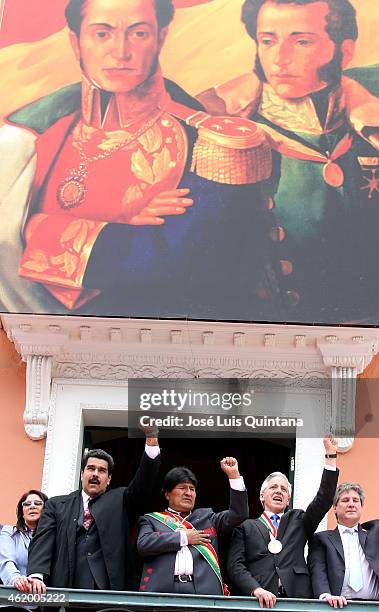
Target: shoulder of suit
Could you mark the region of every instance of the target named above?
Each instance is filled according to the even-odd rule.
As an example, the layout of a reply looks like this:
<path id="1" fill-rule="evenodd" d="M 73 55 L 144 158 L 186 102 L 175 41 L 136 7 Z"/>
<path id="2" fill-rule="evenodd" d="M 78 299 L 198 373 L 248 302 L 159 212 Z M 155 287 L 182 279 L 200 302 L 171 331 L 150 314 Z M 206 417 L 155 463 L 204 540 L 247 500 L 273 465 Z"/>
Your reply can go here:
<path id="1" fill-rule="evenodd" d="M 247 519 L 246 519 L 237 527 L 234 529 L 243 529 L 243 530 L 255 527 L 258 527 L 259 524 L 261 524 L 259 520 L 260 519 L 254 518 L 256 519 L 249 518 Z"/>
<path id="2" fill-rule="evenodd" d="M 202 508 L 196 508 L 191 512 L 191 516 L 192 515 L 196 513 L 206 514 L 210 513 L 214 513 L 215 511 L 210 507 Z"/>
<path id="3" fill-rule="evenodd" d="M 373 529 L 379 529 L 379 519 L 372 519 L 372 520 L 362 523 L 361 526 L 363 531 L 369 531 Z"/>
<path id="4" fill-rule="evenodd" d="M 313 534 L 312 539 L 315 540 L 323 540 L 327 538 L 335 532 L 335 528 L 334 530 L 326 530 L 317 532 Z M 337 528 L 336 528 L 337 530 L 339 529 Z"/>
<path id="5" fill-rule="evenodd" d="M 298 508 L 293 508 L 289 510 L 288 510 L 283 514 L 282 518 L 285 518 L 289 519 L 294 516 L 295 517 L 303 515 L 305 513 L 304 509 Z"/>
<path id="6" fill-rule="evenodd" d="M 61 495 L 55 496 L 49 498 L 46 503 L 49 503 L 49 505 L 52 505 L 60 503 L 65 503 L 80 495 L 81 491 L 79 489 L 68 494 Z"/>

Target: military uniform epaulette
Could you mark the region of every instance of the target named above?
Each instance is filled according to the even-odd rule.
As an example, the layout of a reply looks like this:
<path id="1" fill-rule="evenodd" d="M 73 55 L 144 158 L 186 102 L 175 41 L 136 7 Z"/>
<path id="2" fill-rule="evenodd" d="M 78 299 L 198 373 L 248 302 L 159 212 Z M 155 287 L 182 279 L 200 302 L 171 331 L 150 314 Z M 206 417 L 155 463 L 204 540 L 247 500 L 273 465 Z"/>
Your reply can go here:
<path id="1" fill-rule="evenodd" d="M 173 102 L 169 106 L 169 112 L 197 130 L 197 138 L 193 150 L 192 157 L 191 170 L 203 178 L 225 184 L 247 184 L 256 183 L 267 179 L 271 176 L 272 168 L 272 159 L 271 148 L 262 129 L 253 122 L 240 117 L 222 116 L 212 116 L 202 111 L 195 112 L 183 105 Z"/>
<path id="2" fill-rule="evenodd" d="M 191 170 L 202 177 L 216 182 L 230 184 L 243 184 L 256 183 L 268 179 L 272 171 L 272 161 L 271 148 L 263 131 L 255 124 L 247 119 L 225 116 L 213 117 L 205 113 L 199 113 L 186 123 L 197 126 L 198 136 L 193 149 Z"/>

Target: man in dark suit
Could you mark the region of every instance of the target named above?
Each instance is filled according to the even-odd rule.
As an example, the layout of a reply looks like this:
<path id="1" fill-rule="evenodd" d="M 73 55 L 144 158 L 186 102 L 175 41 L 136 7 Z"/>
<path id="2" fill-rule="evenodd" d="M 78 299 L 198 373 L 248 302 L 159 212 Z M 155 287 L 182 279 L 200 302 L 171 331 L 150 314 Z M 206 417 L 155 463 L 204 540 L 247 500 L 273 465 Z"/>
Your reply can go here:
<path id="1" fill-rule="evenodd" d="M 28 575 L 33 592 L 40 593 L 45 591 L 45 579 L 48 586 L 58 587 L 96 589 L 129 590 L 135 588 L 135 580 L 130 537 L 130 526 L 147 509 L 153 482 L 158 478 L 159 458 L 160 453 L 157 438 L 146 438 L 145 452 L 142 457 L 140 465 L 129 487 L 122 487 L 106 490 L 111 480 L 114 464 L 112 457 L 103 450 L 97 449 L 89 451 L 83 456 L 81 477 L 82 489 L 69 494 L 50 498 L 46 504 L 35 535 L 29 549 Z"/>
<path id="2" fill-rule="evenodd" d="M 309 574 L 304 557 L 304 548 L 307 541 L 313 534 L 322 519 L 331 506 L 338 478 L 338 471 L 336 467 L 336 456 L 337 443 L 334 438 L 324 438 L 325 456 L 325 467 L 319 489 L 315 497 L 306 510 L 295 509 L 285 512 L 291 496 L 291 487 L 285 475 L 278 472 L 271 473 L 262 484 L 260 497 L 264 512 L 259 518 L 247 520 L 234 531 L 228 555 L 228 574 L 238 594 L 256 596 L 262 608 L 265 603 L 270 608 L 275 605 L 277 595 L 298 598 L 308 598 L 313 596 Z"/>
<path id="3" fill-rule="evenodd" d="M 361 525 L 360 520 L 364 499 L 364 492 L 361 485 L 353 483 L 343 483 L 337 488 L 333 504 L 338 524 L 334 530 L 327 530 L 314 535 L 310 543 L 308 562 L 315 596 L 322 600 L 327 601 L 333 608 L 342 607 L 347 604 L 347 599 L 379 600 L 379 559 L 378 555 L 379 539 L 379 520 L 373 520 Z"/>
<path id="4" fill-rule="evenodd" d="M 218 559 L 218 536 L 228 534 L 248 516 L 248 505 L 247 494 L 243 480 L 239 473 L 237 460 L 228 456 L 221 461 L 221 468 L 230 480 L 230 504 L 228 510 L 216 513 L 210 508 L 194 508 L 196 498 L 197 478 L 187 467 L 175 467 L 166 474 L 162 489 L 168 506 L 166 511 L 150 513 L 140 519 L 140 527 L 137 544 L 138 551 L 145 561 L 142 576 L 140 590 L 175 593 L 223 595 L 223 584 Z"/>

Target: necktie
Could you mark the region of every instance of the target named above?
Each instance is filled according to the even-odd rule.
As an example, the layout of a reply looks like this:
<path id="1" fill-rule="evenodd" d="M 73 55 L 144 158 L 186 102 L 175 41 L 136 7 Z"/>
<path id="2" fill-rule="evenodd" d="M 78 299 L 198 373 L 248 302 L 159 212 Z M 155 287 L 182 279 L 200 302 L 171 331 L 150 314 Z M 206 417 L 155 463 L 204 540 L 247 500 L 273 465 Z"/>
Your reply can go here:
<path id="1" fill-rule="evenodd" d="M 87 530 L 89 529 L 92 523 L 93 519 L 92 515 L 89 509 L 88 504 L 87 507 L 84 511 L 83 516 L 83 527 Z M 91 498 L 89 498 L 88 502 L 89 502 Z"/>
<path id="2" fill-rule="evenodd" d="M 353 529 L 347 529 L 349 536 L 349 578 L 348 585 L 356 592 L 360 591 L 363 586 L 362 570 L 360 560 L 358 538 L 358 532 Z"/>
<path id="3" fill-rule="evenodd" d="M 272 514 L 274 515 L 271 515 L 271 519 L 276 530 L 277 529 L 278 529 L 280 518 L 280 516 L 276 514 Z"/>

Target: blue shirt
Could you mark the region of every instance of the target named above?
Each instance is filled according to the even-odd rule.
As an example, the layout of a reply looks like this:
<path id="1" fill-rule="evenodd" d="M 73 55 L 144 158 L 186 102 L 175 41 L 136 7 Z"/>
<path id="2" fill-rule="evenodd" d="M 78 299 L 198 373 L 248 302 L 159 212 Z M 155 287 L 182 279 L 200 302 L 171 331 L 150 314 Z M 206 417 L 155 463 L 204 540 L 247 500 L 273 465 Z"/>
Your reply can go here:
<path id="1" fill-rule="evenodd" d="M 10 525 L 4 525 L 0 533 L 0 578 L 5 586 L 13 586 L 16 579 L 26 575 L 28 558 L 28 549 L 32 534 L 30 531 L 24 532 L 16 531 L 14 527 Z"/>

